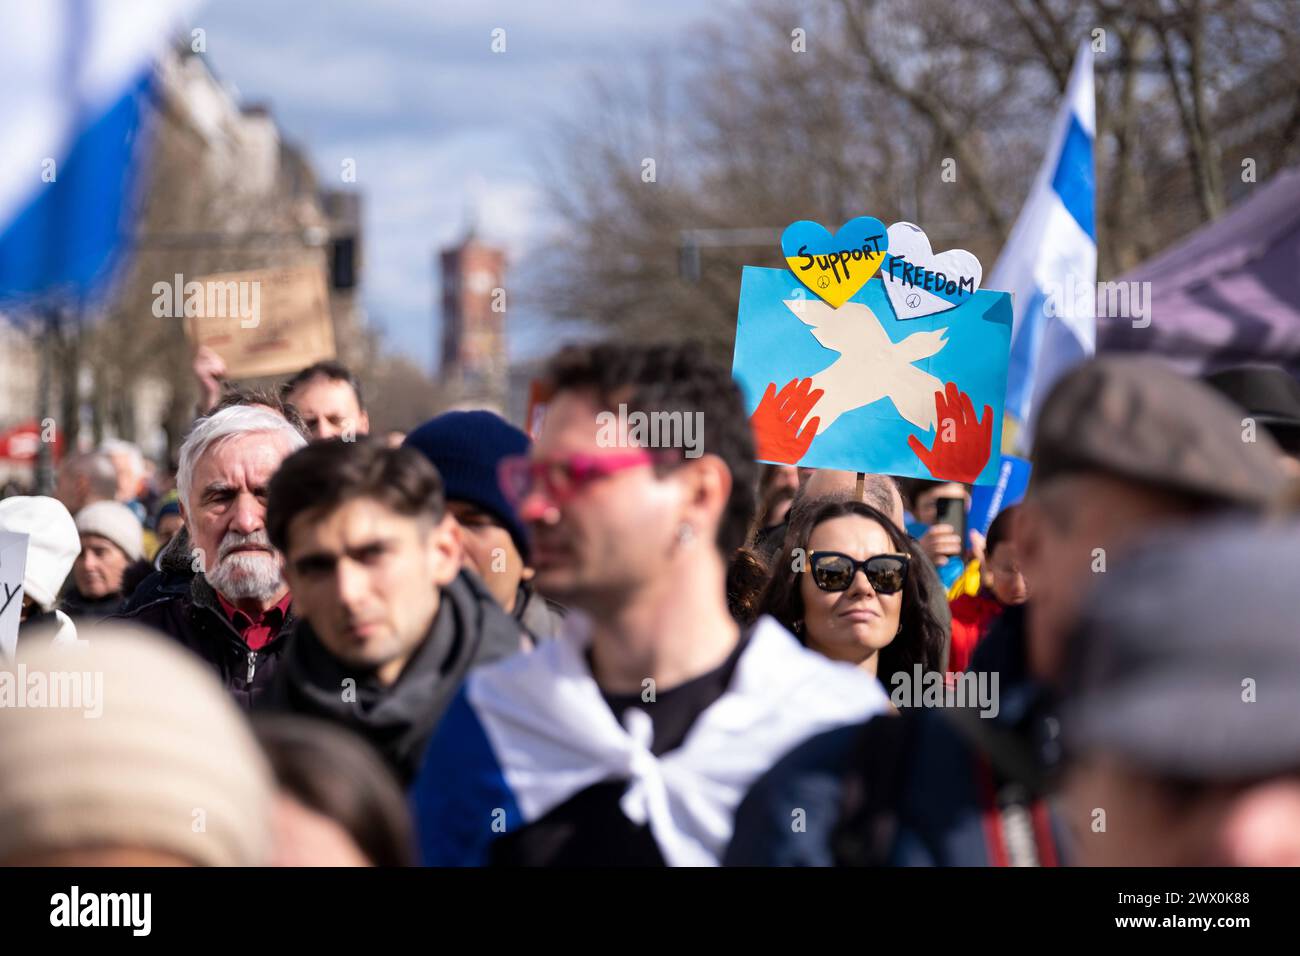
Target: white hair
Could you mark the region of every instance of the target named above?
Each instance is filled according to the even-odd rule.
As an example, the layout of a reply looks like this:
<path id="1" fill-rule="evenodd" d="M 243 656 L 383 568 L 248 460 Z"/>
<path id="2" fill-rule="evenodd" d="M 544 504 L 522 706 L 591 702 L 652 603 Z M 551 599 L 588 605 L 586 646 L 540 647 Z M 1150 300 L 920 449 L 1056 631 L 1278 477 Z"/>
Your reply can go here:
<path id="1" fill-rule="evenodd" d="M 227 440 L 249 434 L 267 433 L 279 436 L 287 445 L 289 454 L 306 445 L 306 439 L 285 419 L 267 407 L 251 406 L 232 406 L 200 419 L 186 438 L 180 449 L 176 482 L 179 498 L 189 513 L 194 469 L 198 461 L 209 449 Z"/>
<path id="2" fill-rule="evenodd" d="M 110 456 L 125 456 L 129 459 L 131 467 L 136 474 L 143 474 L 145 467 L 144 457 L 140 449 L 136 444 L 120 439 L 109 439 L 102 442 L 98 450 L 100 453 Z"/>

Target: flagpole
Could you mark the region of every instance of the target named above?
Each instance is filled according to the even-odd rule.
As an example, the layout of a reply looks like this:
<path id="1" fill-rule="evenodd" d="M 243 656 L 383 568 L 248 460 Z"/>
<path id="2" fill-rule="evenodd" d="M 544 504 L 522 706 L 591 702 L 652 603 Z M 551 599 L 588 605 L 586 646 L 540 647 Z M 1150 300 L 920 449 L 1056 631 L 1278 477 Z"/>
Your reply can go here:
<path id="1" fill-rule="evenodd" d="M 52 494 L 54 489 L 53 452 L 53 443 L 44 440 L 45 424 L 50 418 L 50 394 L 53 376 L 53 353 L 56 331 L 59 324 L 58 306 L 46 305 L 40 311 L 38 394 L 36 403 L 37 429 L 41 439 L 38 443 L 34 479 L 34 493 L 40 495 Z"/>

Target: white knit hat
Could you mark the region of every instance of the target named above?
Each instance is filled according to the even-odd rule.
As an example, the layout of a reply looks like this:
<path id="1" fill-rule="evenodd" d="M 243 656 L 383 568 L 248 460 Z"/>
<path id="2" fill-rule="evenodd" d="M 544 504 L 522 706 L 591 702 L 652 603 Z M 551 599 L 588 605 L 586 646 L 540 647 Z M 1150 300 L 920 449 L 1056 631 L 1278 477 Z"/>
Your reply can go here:
<path id="1" fill-rule="evenodd" d="M 40 704 L 0 707 L 0 862 L 33 860 L 53 854 L 106 847 L 167 853 L 198 865 L 260 866 L 269 858 L 271 817 L 276 791 L 271 771 L 242 713 L 199 659 L 170 641 L 143 629 L 116 622 L 87 627 L 89 642 L 71 649 L 40 648 L 9 668 L 22 674 L 0 674 L 0 679 L 23 677 L 14 687 L 29 698 L 33 681 L 46 685 Z"/>
<path id="2" fill-rule="evenodd" d="M 80 541 L 76 525 L 65 506 L 54 498 L 41 496 L 17 496 L 0 500 L 0 530 L 29 534 L 29 539 L 23 586 L 24 594 L 46 611 L 51 609 L 80 552 Z"/>
<path id="3" fill-rule="evenodd" d="M 75 520 L 76 527 L 81 535 L 97 535 L 110 541 L 126 554 L 132 562 L 142 558 L 144 549 L 143 540 L 143 530 L 140 522 L 130 508 L 116 501 L 98 501 L 87 506 L 77 513 Z"/>

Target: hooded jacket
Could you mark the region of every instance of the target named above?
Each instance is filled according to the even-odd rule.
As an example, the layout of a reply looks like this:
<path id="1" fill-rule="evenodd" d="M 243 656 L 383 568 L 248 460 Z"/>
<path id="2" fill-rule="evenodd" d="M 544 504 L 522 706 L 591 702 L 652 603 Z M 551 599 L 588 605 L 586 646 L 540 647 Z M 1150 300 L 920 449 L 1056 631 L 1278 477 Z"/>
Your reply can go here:
<path id="1" fill-rule="evenodd" d="M 382 754 L 404 785 L 412 781 L 430 737 L 471 667 L 506 657 L 520 649 L 523 632 L 518 622 L 501 609 L 478 579 L 462 571 L 442 592 L 438 610 L 428 634 L 393 685 L 383 686 L 372 671 L 355 670 L 333 656 L 304 619 L 301 624 L 268 696 L 257 705 L 261 709 L 285 711 L 338 722 L 363 736 Z"/>

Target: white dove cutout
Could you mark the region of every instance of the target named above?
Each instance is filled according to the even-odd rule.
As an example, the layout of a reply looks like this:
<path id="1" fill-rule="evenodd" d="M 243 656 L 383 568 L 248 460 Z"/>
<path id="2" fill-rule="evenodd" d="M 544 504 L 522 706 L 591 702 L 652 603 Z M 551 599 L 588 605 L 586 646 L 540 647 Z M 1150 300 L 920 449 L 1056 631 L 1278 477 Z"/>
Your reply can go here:
<path id="1" fill-rule="evenodd" d="M 824 432 L 842 414 L 888 397 L 903 418 L 924 431 L 933 429 L 936 417 L 935 392 L 944 390 L 943 381 L 911 364 L 937 354 L 946 346 L 946 328 L 915 333 L 896 343 L 892 341 L 869 306 L 852 300 L 837 309 L 818 299 L 785 300 L 784 304 L 808 327 L 822 346 L 840 353 L 840 358 L 812 378 L 812 389 L 824 389 L 824 394 L 809 414 L 820 417 L 818 435 Z"/>

